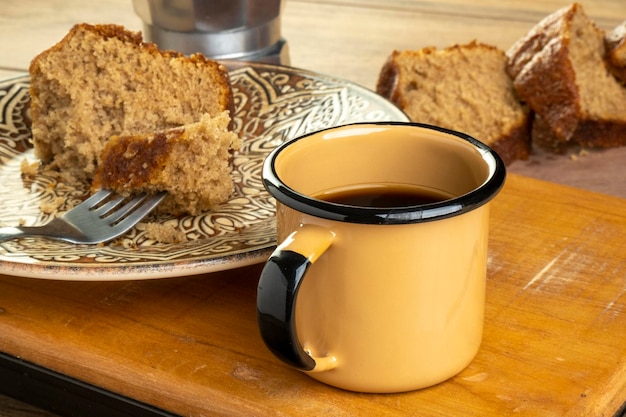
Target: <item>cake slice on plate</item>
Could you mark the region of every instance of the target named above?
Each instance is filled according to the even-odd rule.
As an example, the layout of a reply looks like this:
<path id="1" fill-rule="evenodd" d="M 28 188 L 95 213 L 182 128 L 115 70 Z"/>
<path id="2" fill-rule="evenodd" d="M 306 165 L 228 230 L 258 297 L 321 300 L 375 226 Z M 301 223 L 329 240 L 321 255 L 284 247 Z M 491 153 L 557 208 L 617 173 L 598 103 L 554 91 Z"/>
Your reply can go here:
<path id="1" fill-rule="evenodd" d="M 122 26 L 78 24 L 59 42 L 33 59 L 30 66 L 32 131 L 35 153 L 47 169 L 56 169 L 70 174 L 79 180 L 91 181 L 106 157 L 106 169 L 99 172 L 97 184 L 131 193 L 147 189 L 169 191 L 169 202 L 161 203 L 176 213 L 187 212 L 194 214 L 228 198 L 227 190 L 233 190 L 231 171 L 232 153 L 239 148 L 240 142 L 236 135 L 228 132 L 232 127 L 233 96 L 227 71 L 224 66 L 199 54 L 188 57 L 173 51 L 161 51 L 154 44 L 142 42 L 141 34 L 125 30 Z M 191 186 L 175 187 L 170 183 L 175 178 L 163 179 L 174 167 L 179 170 L 178 183 L 190 182 Z M 122 155 L 115 150 L 130 138 L 133 145 Z M 111 177 L 117 172 L 117 182 L 105 180 L 105 175 Z M 121 172 L 129 178 L 122 182 Z M 146 171 L 154 173 L 152 177 L 145 176 Z M 138 160 L 130 156 L 135 150 Z"/>
<path id="2" fill-rule="evenodd" d="M 231 147 L 239 140 L 236 134 L 228 130 L 229 118 L 226 111 L 215 117 L 204 115 L 198 122 L 153 133 L 116 136 L 111 137 L 104 146 L 100 163 L 93 182 L 94 188 L 105 188 L 117 190 L 122 193 L 167 191 L 168 195 L 160 205 L 158 210 L 174 214 L 188 213 L 192 215 L 197 215 L 226 200 L 233 192 L 230 165 Z"/>

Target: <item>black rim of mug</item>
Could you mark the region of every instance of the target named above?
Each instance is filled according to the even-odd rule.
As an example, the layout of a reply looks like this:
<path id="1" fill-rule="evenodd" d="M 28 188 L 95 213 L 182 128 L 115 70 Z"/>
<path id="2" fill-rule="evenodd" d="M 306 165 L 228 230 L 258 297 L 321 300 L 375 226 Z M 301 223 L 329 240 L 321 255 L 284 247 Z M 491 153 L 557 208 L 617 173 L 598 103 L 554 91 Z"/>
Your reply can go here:
<path id="1" fill-rule="evenodd" d="M 464 133 L 436 126 L 419 123 L 397 122 L 362 122 L 333 127 L 304 135 L 281 144 L 270 153 L 265 160 L 263 168 L 263 178 L 264 186 L 271 195 L 283 204 L 298 211 L 317 217 L 344 222 L 367 224 L 404 224 L 426 222 L 456 216 L 475 209 L 489 202 L 500 190 L 504 184 L 506 176 L 505 166 L 499 155 L 484 143 Z M 275 169 L 275 161 L 281 151 L 297 142 L 315 134 L 331 131 L 338 128 L 350 126 L 368 126 L 366 125 L 391 126 L 409 126 L 434 130 L 461 138 L 478 148 L 483 158 L 490 169 L 490 174 L 487 180 L 477 188 L 461 196 L 440 202 L 415 206 L 387 208 L 365 207 L 357 207 L 337 204 L 314 198 L 301 193 L 287 186 L 279 177 Z"/>

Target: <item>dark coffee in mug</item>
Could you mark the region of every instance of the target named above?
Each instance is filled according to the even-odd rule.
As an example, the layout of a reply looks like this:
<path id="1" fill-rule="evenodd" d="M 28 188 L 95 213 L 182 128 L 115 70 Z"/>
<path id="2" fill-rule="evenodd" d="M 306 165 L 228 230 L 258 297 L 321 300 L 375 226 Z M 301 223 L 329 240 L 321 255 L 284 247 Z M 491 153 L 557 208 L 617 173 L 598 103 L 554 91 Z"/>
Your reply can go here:
<path id="1" fill-rule="evenodd" d="M 397 184 L 381 183 L 379 184 L 361 184 L 348 186 L 329 190 L 315 195 L 315 198 L 326 201 L 338 204 L 361 207 L 374 207 L 381 208 L 406 207 L 437 203 L 453 198 L 454 196 L 443 191 L 431 188 L 407 184 Z"/>

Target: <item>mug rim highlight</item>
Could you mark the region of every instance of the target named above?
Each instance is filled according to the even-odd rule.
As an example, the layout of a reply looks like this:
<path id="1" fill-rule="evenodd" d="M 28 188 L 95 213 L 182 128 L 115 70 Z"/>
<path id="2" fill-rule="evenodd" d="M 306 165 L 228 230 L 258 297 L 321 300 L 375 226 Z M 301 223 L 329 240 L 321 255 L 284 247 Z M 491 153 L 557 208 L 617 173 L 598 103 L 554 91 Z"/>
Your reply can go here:
<path id="1" fill-rule="evenodd" d="M 262 176 L 264 185 L 268 192 L 281 203 L 293 209 L 316 217 L 343 222 L 366 224 L 410 224 L 437 220 L 459 215 L 475 209 L 487 203 L 497 194 L 504 184 L 506 176 L 506 169 L 500 156 L 487 145 L 464 133 L 436 126 L 413 122 L 361 122 L 332 127 L 309 133 L 283 143 L 274 149 L 264 161 Z M 283 150 L 308 137 L 347 127 L 367 127 L 365 126 L 382 127 L 414 127 L 433 130 L 459 138 L 469 143 L 477 149 L 489 170 L 489 175 L 483 183 L 468 193 L 441 202 L 412 206 L 386 208 L 370 207 L 359 207 L 338 204 L 314 198 L 291 188 L 280 179 L 275 166 L 277 157 Z"/>

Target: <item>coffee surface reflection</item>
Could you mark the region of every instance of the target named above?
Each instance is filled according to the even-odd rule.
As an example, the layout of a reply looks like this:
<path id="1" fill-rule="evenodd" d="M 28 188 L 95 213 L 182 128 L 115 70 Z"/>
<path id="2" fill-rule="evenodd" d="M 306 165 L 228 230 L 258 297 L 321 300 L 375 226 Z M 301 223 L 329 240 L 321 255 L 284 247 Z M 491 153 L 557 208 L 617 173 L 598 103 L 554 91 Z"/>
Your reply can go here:
<path id="1" fill-rule="evenodd" d="M 395 207 L 408 207 L 436 203 L 444 201 L 454 197 L 453 195 L 437 189 L 409 184 L 378 183 L 380 184 L 361 184 L 329 190 L 315 195 L 315 198 L 337 204 L 360 207 L 392 208 Z"/>

